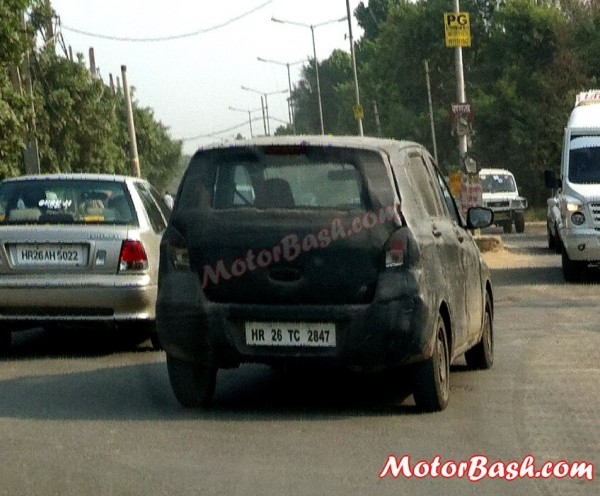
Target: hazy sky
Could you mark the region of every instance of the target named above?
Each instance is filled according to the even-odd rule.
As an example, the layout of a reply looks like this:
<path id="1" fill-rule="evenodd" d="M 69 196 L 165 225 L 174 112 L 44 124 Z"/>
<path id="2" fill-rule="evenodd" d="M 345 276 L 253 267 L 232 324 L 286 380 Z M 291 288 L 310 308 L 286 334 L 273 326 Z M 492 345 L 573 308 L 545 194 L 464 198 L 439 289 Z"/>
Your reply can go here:
<path id="1" fill-rule="evenodd" d="M 184 139 L 184 153 L 191 153 L 199 146 L 224 138 L 232 138 L 239 132 L 247 138 L 250 134 L 247 112 L 229 110 L 229 106 L 247 110 L 261 109 L 260 94 L 240 89 L 242 85 L 262 93 L 270 93 L 288 88 L 287 66 L 257 61 L 258 56 L 284 63 L 298 62 L 314 55 L 310 28 L 272 22 L 271 17 L 311 25 L 342 18 L 346 15 L 346 0 L 97 0 L 50 0 L 60 18 L 64 42 L 76 53 L 83 53 L 87 64 L 89 48 L 94 47 L 96 65 L 104 82 L 108 84 L 110 74 L 121 79 L 121 65 L 126 65 L 129 85 L 135 87 L 134 97 L 141 107 L 153 107 L 156 119 L 169 127 L 172 139 Z M 336 47 L 349 52 L 348 23 L 343 21 L 314 28 L 318 60 L 326 59 Z M 272 131 L 283 121 L 288 122 L 287 94 L 268 95 L 269 115 L 274 118 L 270 125 Z M 259 110 L 252 113 L 254 134 L 263 134 L 262 114 Z M 292 84 L 299 79 L 302 63 L 290 67 Z M 158 38 L 174 38 L 162 41 L 120 41 L 115 38 L 147 39 Z M 353 18 L 353 36 L 357 40 L 362 34 Z M 238 125 L 237 129 L 211 137 L 206 136 Z M 350 0 L 352 13 L 361 0 Z M 94 36 L 80 34 L 74 30 L 100 35 Z M 208 32 L 200 32 L 228 23 Z"/>

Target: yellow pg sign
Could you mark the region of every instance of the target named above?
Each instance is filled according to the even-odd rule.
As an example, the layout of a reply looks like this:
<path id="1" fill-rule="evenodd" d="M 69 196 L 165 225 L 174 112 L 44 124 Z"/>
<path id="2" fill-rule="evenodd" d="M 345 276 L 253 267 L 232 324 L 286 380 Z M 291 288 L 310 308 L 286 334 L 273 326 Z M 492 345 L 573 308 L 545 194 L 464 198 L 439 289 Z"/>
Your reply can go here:
<path id="1" fill-rule="evenodd" d="M 444 13 L 445 39 L 446 41 L 446 47 L 470 47 L 471 45 L 470 24 L 469 13 L 463 12 L 453 12 L 449 13 Z"/>

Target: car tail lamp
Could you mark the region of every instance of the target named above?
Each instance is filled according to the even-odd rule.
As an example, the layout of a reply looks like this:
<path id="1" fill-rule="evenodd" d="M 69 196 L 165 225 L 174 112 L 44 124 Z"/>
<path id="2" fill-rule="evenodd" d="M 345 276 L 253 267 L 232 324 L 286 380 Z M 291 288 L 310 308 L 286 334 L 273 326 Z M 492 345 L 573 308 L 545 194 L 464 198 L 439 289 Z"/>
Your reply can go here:
<path id="1" fill-rule="evenodd" d="M 124 240 L 122 244 L 119 260 L 119 273 L 128 272 L 134 272 L 146 270 L 148 267 L 148 257 L 141 241 L 135 240 Z"/>
<path id="2" fill-rule="evenodd" d="M 406 231 L 403 229 L 399 229 L 393 233 L 386 244 L 385 261 L 385 267 L 387 268 L 398 267 L 404 265 L 407 251 L 407 241 Z"/>
<path id="3" fill-rule="evenodd" d="M 180 270 L 185 270 L 190 268 L 190 264 L 189 251 L 186 247 L 174 242 L 170 242 L 168 246 L 169 257 L 175 269 Z"/>
<path id="4" fill-rule="evenodd" d="M 167 258 L 176 270 L 190 270 L 190 260 L 189 251 L 183 237 L 179 233 L 174 230 L 171 230 L 168 235 L 163 236 L 163 249 L 166 249 L 166 256 Z"/>

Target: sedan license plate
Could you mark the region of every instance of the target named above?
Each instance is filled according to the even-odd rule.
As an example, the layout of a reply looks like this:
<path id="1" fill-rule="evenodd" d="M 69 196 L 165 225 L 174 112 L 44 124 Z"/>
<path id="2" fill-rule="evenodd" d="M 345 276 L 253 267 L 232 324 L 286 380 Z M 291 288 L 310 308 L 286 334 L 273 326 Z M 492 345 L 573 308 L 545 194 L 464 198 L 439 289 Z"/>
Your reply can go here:
<path id="1" fill-rule="evenodd" d="M 15 245 L 14 250 L 16 265 L 21 266 L 82 266 L 87 264 L 87 250 L 84 245 L 64 244 L 43 244 L 37 245 L 29 244 Z"/>
<path id="2" fill-rule="evenodd" d="M 331 322 L 265 322 L 249 321 L 245 323 L 246 343 L 253 346 L 281 346 L 304 347 L 336 347 L 336 331 L 335 324 Z"/>

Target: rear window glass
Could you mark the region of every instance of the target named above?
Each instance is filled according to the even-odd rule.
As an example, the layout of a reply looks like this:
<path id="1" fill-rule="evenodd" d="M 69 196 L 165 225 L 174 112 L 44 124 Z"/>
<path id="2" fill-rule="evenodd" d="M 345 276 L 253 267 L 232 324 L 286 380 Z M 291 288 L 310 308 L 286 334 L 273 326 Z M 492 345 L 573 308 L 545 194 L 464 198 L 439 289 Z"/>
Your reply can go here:
<path id="1" fill-rule="evenodd" d="M 137 225 L 137 218 L 130 198 L 123 183 L 111 181 L 55 179 L 46 179 L 42 180 L 34 180 L 7 182 L 0 184 L 0 224 L 90 224 L 122 224 Z"/>
<path id="2" fill-rule="evenodd" d="M 272 151 L 268 149 L 265 154 L 242 154 L 230 157 L 217 165 L 213 199 L 213 209 L 250 208 L 273 209 L 322 208 L 349 209 L 364 208 L 362 179 L 357 167 L 347 159 L 340 159 L 320 153 L 308 154 L 297 152 L 295 148 L 290 148 L 290 152 L 285 148 Z"/>

